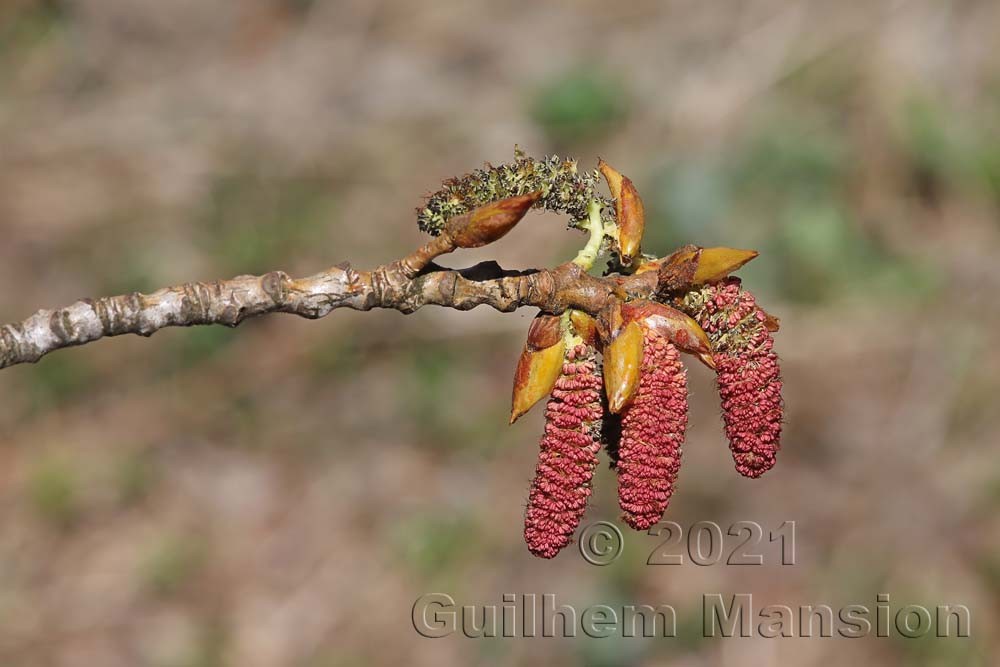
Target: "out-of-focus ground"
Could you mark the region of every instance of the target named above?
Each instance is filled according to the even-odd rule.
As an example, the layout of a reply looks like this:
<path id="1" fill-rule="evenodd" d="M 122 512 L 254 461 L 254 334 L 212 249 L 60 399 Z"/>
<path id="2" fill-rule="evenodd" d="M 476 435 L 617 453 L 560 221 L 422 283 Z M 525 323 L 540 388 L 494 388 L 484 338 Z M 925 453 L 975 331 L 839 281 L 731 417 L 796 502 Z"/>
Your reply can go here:
<path id="1" fill-rule="evenodd" d="M 412 211 L 441 179 L 511 156 L 515 142 L 536 155 L 557 151 L 592 169 L 600 155 L 636 180 L 649 214 L 646 249 L 661 253 L 685 242 L 759 248 L 763 255 L 741 275 L 779 317 L 788 424 L 778 467 L 759 481 L 738 478 L 724 442 L 710 375 L 693 366 L 691 423 L 680 487 L 668 513 L 677 522 L 754 520 L 770 529 L 797 521 L 796 566 L 646 566 L 660 539 L 628 532 L 624 555 L 608 568 L 589 566 L 572 547 L 551 562 L 531 558 L 521 539 L 523 504 L 542 426 L 540 410 L 506 427 L 511 375 L 532 312 L 338 312 L 316 323 L 278 315 L 231 330 L 213 327 L 107 340 L 0 373 L 0 665 L 321 666 L 367 664 L 988 665 L 1000 654 L 1000 434 L 998 329 L 1000 278 L 1000 4 L 988 2 L 514 2 L 9 0 L 0 5 L 0 322 L 82 298 L 279 268 L 304 275 L 341 261 L 372 267 L 421 243 Z M 553 593 L 574 606 L 671 603 L 681 619 L 675 639 L 423 639 L 410 624 L 413 601 L 432 591 L 448 593 L 460 604 L 500 604 L 503 593 Z M 875 611 L 877 593 L 890 593 L 892 605 L 964 603 L 972 612 L 972 638 L 703 639 L 701 595 L 753 593 L 755 605 L 862 604 Z M 492 249 L 452 256 L 450 266 L 494 258 L 510 268 L 552 265 L 571 256 L 582 240 L 556 217 L 534 215 Z M 617 519 L 614 476 L 602 466 L 586 521 Z"/>

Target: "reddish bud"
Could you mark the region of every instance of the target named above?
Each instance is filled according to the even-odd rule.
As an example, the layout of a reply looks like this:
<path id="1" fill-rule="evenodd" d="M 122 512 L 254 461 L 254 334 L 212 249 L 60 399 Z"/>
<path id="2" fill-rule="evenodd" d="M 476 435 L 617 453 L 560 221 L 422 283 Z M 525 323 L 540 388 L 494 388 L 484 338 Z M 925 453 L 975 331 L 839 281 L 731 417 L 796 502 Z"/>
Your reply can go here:
<path id="1" fill-rule="evenodd" d="M 540 400 L 550 393 L 562 369 L 565 346 L 558 316 L 540 314 L 532 321 L 525 346 L 519 359 L 515 375 L 512 396 L 511 424 L 528 411 Z"/>
<path id="2" fill-rule="evenodd" d="M 608 305 L 602 309 L 595 321 L 596 325 L 599 343 L 599 347 L 602 352 L 608 343 L 619 333 L 626 323 L 623 314 L 623 308 L 624 298 L 620 299 L 612 299 Z"/>
<path id="3" fill-rule="evenodd" d="M 546 407 L 546 423 L 534 479 L 529 492 L 524 535 L 529 549 L 535 556 L 552 558 L 569 543 L 584 514 L 589 496 L 600 443 L 602 409 L 600 392 L 601 382 L 597 370 L 596 352 L 591 346 L 579 345 L 568 352 L 560 374 Z"/>
<path id="4" fill-rule="evenodd" d="M 526 343 L 527 347 L 534 351 L 550 348 L 563 339 L 560 316 L 539 313 L 532 321 L 529 327 Z"/>
<path id="5" fill-rule="evenodd" d="M 652 270 L 658 270 L 658 291 L 662 294 L 686 290 L 703 284 L 718 282 L 759 255 L 756 251 L 722 247 L 704 248 L 689 245 L 681 248 L 665 258 L 644 264 L 636 273 L 642 273 Z"/>
<path id="6" fill-rule="evenodd" d="M 599 158 L 598 164 L 598 168 L 608 185 L 610 193 L 615 200 L 620 197 L 625 177 L 614 168 Z"/>
<path id="7" fill-rule="evenodd" d="M 619 240 L 619 251 L 622 263 L 628 265 L 638 255 L 644 231 L 645 220 L 643 203 L 635 187 L 631 181 L 602 160 L 599 160 L 599 169 L 607 182 L 611 193 L 615 201 Z"/>
<path id="8" fill-rule="evenodd" d="M 642 345 L 643 337 L 642 330 L 636 322 L 627 322 L 605 347 L 603 353 L 603 370 L 604 384 L 608 400 L 609 411 L 614 414 L 618 413 L 631 401 L 639 383 L 639 374 L 643 356 Z"/>
<path id="9" fill-rule="evenodd" d="M 640 322 L 644 328 L 655 331 L 682 351 L 695 356 L 713 370 L 715 366 L 712 356 L 711 344 L 706 334 L 694 319 L 676 309 L 661 303 L 641 299 L 625 303 L 622 309 L 623 317 L 630 321 Z"/>
<path id="10" fill-rule="evenodd" d="M 542 196 L 541 190 L 527 194 L 507 198 L 477 208 L 468 213 L 456 216 L 448 220 L 445 226 L 445 232 L 459 248 L 474 248 L 483 246 L 498 240 L 510 231 L 524 216 L 527 212 Z"/>
<path id="11" fill-rule="evenodd" d="M 626 523 L 637 530 L 646 530 L 661 520 L 674 490 L 681 460 L 682 449 L 687 423 L 687 393 L 686 374 L 681 364 L 678 351 L 669 341 L 652 328 L 644 331 L 644 350 L 638 390 L 633 401 L 622 413 L 617 466 L 619 486 L 619 503 Z"/>

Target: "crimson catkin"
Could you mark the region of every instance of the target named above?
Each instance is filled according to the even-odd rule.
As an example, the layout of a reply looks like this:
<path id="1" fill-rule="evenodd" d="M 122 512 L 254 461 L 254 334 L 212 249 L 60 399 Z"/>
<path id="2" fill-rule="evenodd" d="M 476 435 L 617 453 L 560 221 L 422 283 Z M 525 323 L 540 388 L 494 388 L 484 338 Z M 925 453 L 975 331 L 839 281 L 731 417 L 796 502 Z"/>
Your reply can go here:
<path id="1" fill-rule="evenodd" d="M 741 287 L 739 279 L 729 278 L 719 284 L 706 286 L 685 296 L 682 307 L 697 320 L 712 341 L 725 428 L 737 470 L 746 477 L 756 478 L 774 466 L 780 443 L 783 416 L 782 387 L 777 356 L 772 350 L 773 338 L 767 326 L 768 315 L 758 307 L 752 294 Z"/>
<path id="2" fill-rule="evenodd" d="M 530 551 L 537 556 L 551 558 L 570 543 L 573 534 L 582 519 L 591 490 L 591 484 L 599 450 L 602 412 L 601 395 L 602 382 L 597 369 L 596 352 L 591 346 L 581 344 L 568 351 L 563 367 L 546 407 L 546 422 L 534 479 L 530 489 L 525 520 L 525 539 Z"/>
<path id="3" fill-rule="evenodd" d="M 644 349 L 638 389 L 632 402 L 623 412 L 617 462 L 620 504 L 625 522 L 635 529 L 646 530 L 660 521 L 673 493 L 681 460 L 683 442 L 687 424 L 687 392 L 686 373 L 681 364 L 679 352 L 668 340 L 653 331 L 645 330 L 644 335 Z"/>

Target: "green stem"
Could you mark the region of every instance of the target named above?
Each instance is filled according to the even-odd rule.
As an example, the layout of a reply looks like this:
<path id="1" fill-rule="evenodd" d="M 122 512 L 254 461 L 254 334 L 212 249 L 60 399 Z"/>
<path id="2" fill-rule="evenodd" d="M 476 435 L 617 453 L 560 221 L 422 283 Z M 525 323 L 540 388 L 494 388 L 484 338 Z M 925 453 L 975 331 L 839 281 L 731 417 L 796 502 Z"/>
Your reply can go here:
<path id="1" fill-rule="evenodd" d="M 596 260 L 603 240 L 604 232 L 601 216 L 601 204 L 596 200 L 591 200 L 588 206 L 588 219 L 583 224 L 583 228 L 590 232 L 588 243 L 578 253 L 572 262 L 586 270 L 590 269 Z"/>
<path id="2" fill-rule="evenodd" d="M 560 326 L 567 349 L 572 349 L 578 344 L 582 342 L 582 338 L 575 332 L 571 322 L 571 317 L 572 309 L 566 309 L 561 316 Z"/>

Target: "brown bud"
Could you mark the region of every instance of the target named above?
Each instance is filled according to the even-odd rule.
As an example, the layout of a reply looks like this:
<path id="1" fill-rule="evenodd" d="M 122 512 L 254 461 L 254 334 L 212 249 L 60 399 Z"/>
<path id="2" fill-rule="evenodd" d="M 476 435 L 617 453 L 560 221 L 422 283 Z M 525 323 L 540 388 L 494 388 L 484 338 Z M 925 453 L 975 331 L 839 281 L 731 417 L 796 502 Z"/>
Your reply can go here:
<path id="1" fill-rule="evenodd" d="M 722 247 L 706 248 L 701 249 L 696 270 L 694 276 L 694 282 L 698 284 L 718 282 L 750 261 L 758 256 L 759 252 L 752 250 L 737 249 Z"/>
<path id="2" fill-rule="evenodd" d="M 658 290 L 661 294 L 673 291 L 682 291 L 690 288 L 693 284 L 694 274 L 697 268 L 697 260 L 700 248 L 693 245 L 684 245 L 666 257 L 656 261 L 654 266 L 650 266 L 649 270 L 656 270 L 658 275 Z"/>
<path id="3" fill-rule="evenodd" d="M 658 288 L 661 293 L 686 290 L 698 285 L 720 281 L 759 255 L 756 251 L 721 247 L 711 248 L 704 248 L 688 245 L 679 249 L 664 259 L 644 265 L 639 272 L 643 272 L 654 269 L 658 271 Z"/>
<path id="4" fill-rule="evenodd" d="M 528 411 L 539 401 L 550 393 L 562 368 L 565 349 L 565 342 L 560 329 L 560 317 L 541 314 L 534 319 L 529 329 L 528 338 L 519 360 L 515 374 L 512 398 L 511 424 Z"/>
<path id="5" fill-rule="evenodd" d="M 570 319 L 574 332 L 581 337 L 586 345 L 593 347 L 597 347 L 597 340 L 598 336 L 597 329 L 597 323 L 595 319 L 585 312 L 575 309 L 570 311 Z"/>
<path id="6" fill-rule="evenodd" d="M 614 299 L 600 312 L 596 321 L 599 340 L 599 348 L 606 347 L 619 333 L 626 323 L 623 316 L 623 300 Z"/>
<path id="7" fill-rule="evenodd" d="M 621 193 L 623 181 L 625 178 L 622 174 L 599 158 L 598 167 L 608 184 L 609 189 L 613 198 L 618 199 Z"/>
<path id="8" fill-rule="evenodd" d="M 459 248 L 474 248 L 484 246 L 501 238 L 517 224 L 542 195 L 541 190 L 527 194 L 511 197 L 479 207 L 470 212 L 449 219 L 445 226 L 445 232 Z"/>
<path id="9" fill-rule="evenodd" d="M 603 369 L 605 388 L 611 413 L 617 414 L 631 401 L 639 384 L 639 375 L 643 354 L 643 335 L 641 327 L 635 322 L 628 322 L 605 347 L 603 355 L 604 362 Z"/>
<path id="10" fill-rule="evenodd" d="M 535 351 L 548 348 L 556 344 L 562 339 L 563 335 L 560 317 L 543 313 L 539 313 L 532 321 L 529 327 L 526 344 L 531 350 Z"/>
<path id="11" fill-rule="evenodd" d="M 599 160 L 599 169 L 607 182 L 611 193 L 615 200 L 616 214 L 619 237 L 619 250 L 622 262 L 627 265 L 638 255 L 644 231 L 645 220 L 643 203 L 632 181 L 620 173 L 602 160 Z"/>
<path id="12" fill-rule="evenodd" d="M 693 355 L 710 368 L 715 369 L 711 344 L 706 333 L 695 320 L 679 310 L 660 303 L 646 300 L 635 300 L 623 305 L 622 314 L 627 321 L 640 323 L 643 328 L 654 332 L 666 339 L 682 351 Z"/>

